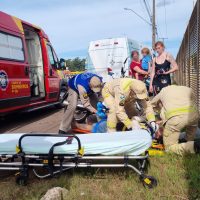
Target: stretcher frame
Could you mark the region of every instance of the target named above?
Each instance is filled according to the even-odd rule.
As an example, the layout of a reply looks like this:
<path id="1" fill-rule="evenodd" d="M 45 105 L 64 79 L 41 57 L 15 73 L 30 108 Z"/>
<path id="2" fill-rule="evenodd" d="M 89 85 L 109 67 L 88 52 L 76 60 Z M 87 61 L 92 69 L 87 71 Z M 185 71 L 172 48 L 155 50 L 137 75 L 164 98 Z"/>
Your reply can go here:
<path id="1" fill-rule="evenodd" d="M 133 155 L 115 156 L 93 155 L 84 155 L 83 149 L 81 145 L 81 142 L 77 135 L 68 134 L 66 135 L 40 134 L 23 134 L 19 139 L 16 154 L 0 154 L 0 171 L 3 170 L 18 171 L 16 182 L 21 185 L 26 185 L 29 175 L 29 169 L 32 169 L 34 174 L 37 178 L 42 179 L 60 174 L 70 169 L 83 168 L 128 168 L 132 170 L 138 174 L 140 179 L 144 186 L 151 188 L 157 186 L 157 181 L 154 177 L 145 175 L 145 171 L 149 163 L 148 158 L 148 152 L 144 152 L 144 155 L 132 156 Z M 23 147 L 22 142 L 25 137 L 37 137 L 37 136 L 60 137 L 66 138 L 62 142 L 54 143 L 50 149 L 48 154 L 27 154 L 23 151 Z M 54 147 L 70 143 L 73 138 L 77 140 L 78 144 L 76 154 L 54 154 Z M 37 172 L 37 168 L 43 168 L 47 169 L 47 173 L 42 175 Z M 105 161 L 114 162 L 112 161 L 117 161 L 120 163 L 105 163 Z M 133 160 L 137 162 L 134 164 L 130 162 Z"/>

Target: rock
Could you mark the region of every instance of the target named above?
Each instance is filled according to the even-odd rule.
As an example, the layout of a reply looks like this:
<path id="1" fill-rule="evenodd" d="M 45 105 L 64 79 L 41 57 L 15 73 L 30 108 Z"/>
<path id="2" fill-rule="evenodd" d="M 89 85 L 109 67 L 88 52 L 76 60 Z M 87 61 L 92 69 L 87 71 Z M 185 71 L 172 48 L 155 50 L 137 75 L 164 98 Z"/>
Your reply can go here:
<path id="1" fill-rule="evenodd" d="M 66 197 L 68 192 L 68 190 L 64 188 L 59 187 L 55 187 L 50 189 L 46 192 L 46 194 L 39 200 L 64 200 L 64 197 Z"/>

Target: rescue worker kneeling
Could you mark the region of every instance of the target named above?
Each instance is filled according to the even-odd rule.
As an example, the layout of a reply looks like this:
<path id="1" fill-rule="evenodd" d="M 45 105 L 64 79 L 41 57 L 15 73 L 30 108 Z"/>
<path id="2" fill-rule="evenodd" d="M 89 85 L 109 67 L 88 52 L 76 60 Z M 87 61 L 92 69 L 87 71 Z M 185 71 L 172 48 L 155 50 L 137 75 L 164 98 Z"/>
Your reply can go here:
<path id="1" fill-rule="evenodd" d="M 88 109 L 91 113 L 96 113 L 97 111 L 95 107 L 98 101 L 98 98 L 96 94 L 100 92 L 102 88 L 103 83 L 102 82 L 102 78 L 95 74 L 91 73 L 82 73 L 71 78 L 68 82 L 69 89 L 68 91 L 69 95 L 68 98 L 68 102 L 69 104 L 65 110 L 64 114 L 63 119 L 60 125 L 59 132 L 60 134 L 64 134 L 68 132 L 71 128 L 71 123 L 73 119 L 77 104 L 79 95 L 84 107 Z"/>
<path id="2" fill-rule="evenodd" d="M 147 119 L 151 124 L 155 131 L 156 131 L 157 127 L 154 114 L 153 109 L 147 95 L 147 91 L 144 83 L 141 81 L 135 79 L 127 78 L 119 78 L 106 83 L 102 91 L 102 96 L 104 100 L 104 102 L 106 106 L 109 110 L 108 114 L 107 123 L 108 132 L 116 132 L 116 127 L 118 120 L 124 123 L 128 130 L 132 130 L 132 122 L 127 115 L 124 107 L 126 102 L 133 98 L 143 100 L 144 102 L 144 109 L 146 116 Z"/>
<path id="3" fill-rule="evenodd" d="M 182 155 L 185 153 L 200 153 L 200 142 L 194 142 L 195 133 L 196 133 L 198 125 L 198 121 L 199 117 L 196 104 L 194 99 L 195 99 L 192 89 L 184 86 L 171 85 L 162 89 L 160 93 L 152 99 L 152 105 L 161 107 L 161 112 L 160 116 L 163 121 L 164 130 L 163 135 L 163 140 L 166 150 Z M 180 133 L 184 128 L 186 132 L 187 142 L 185 143 L 178 143 Z"/>

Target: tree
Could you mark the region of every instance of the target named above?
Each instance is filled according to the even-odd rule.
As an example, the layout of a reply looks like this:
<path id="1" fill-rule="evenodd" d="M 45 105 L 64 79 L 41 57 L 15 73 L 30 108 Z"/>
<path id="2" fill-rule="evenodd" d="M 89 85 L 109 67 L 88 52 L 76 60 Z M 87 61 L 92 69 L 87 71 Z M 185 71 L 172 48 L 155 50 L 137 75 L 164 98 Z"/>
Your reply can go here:
<path id="1" fill-rule="evenodd" d="M 85 69 L 85 61 L 86 61 L 85 59 L 81 59 L 78 57 L 77 57 L 73 59 L 67 59 L 66 62 L 66 67 L 71 71 L 84 71 Z"/>

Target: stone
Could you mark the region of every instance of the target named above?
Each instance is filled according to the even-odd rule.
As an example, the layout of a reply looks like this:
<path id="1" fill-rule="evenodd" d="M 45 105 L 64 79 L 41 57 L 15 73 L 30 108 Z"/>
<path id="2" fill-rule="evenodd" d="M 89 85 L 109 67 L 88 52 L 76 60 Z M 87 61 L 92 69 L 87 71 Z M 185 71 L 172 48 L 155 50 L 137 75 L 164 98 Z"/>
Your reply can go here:
<path id="1" fill-rule="evenodd" d="M 49 189 L 46 193 L 40 200 L 63 200 L 67 198 L 67 196 L 68 190 L 64 188 L 59 187 L 56 187 Z"/>

